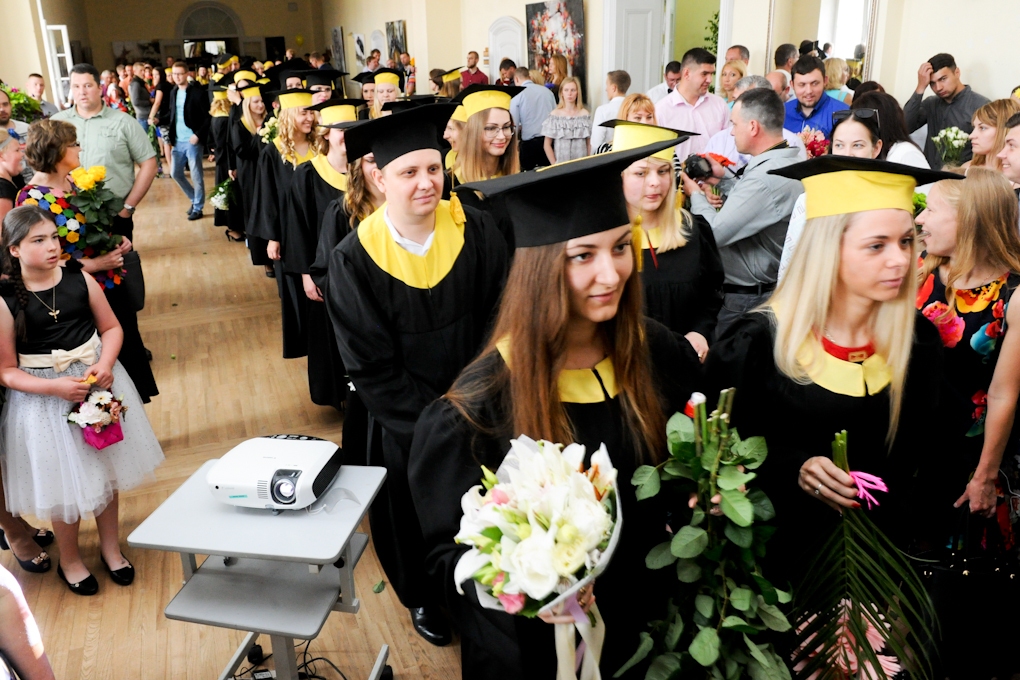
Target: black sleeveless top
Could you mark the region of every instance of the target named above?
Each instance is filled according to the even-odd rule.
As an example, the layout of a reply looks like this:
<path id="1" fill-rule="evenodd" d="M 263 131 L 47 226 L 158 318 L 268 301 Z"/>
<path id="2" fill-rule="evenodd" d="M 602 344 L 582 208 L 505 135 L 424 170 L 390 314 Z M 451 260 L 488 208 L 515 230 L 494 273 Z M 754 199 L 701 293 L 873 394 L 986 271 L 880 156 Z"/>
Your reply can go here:
<path id="1" fill-rule="evenodd" d="M 87 342 L 97 330 L 89 301 L 89 295 L 84 273 L 72 265 L 62 268 L 62 278 L 55 288 L 55 306 L 54 304 L 54 288 L 28 293 L 28 303 L 25 309 L 27 339 L 15 341 L 18 354 L 47 354 L 56 349 L 70 350 Z M 1 295 L 12 314 L 16 316 L 21 307 L 12 283 L 6 281 Z M 56 322 L 46 305 L 54 306 L 59 312 Z"/>

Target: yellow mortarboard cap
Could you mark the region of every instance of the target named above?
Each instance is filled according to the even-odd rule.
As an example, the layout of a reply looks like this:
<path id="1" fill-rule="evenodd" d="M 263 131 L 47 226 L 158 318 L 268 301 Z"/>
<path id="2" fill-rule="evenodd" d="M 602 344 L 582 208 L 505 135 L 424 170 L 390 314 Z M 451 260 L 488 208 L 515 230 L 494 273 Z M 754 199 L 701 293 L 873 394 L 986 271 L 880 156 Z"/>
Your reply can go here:
<path id="1" fill-rule="evenodd" d="M 466 119 L 477 113 L 493 108 L 499 108 L 509 111 L 511 98 L 523 91 L 524 87 L 508 87 L 480 84 L 470 86 L 461 92 L 451 101 L 462 105 L 465 110 Z"/>
<path id="2" fill-rule="evenodd" d="M 463 105 L 459 105 L 451 117 L 451 120 L 457 121 L 461 123 L 466 123 L 468 119 L 467 111 Z"/>
<path id="3" fill-rule="evenodd" d="M 445 72 L 442 76 L 442 81 L 444 84 L 450 82 L 456 81 L 461 79 L 461 66 L 456 69 Z"/>
<path id="4" fill-rule="evenodd" d="M 235 72 L 233 78 L 234 82 L 242 80 L 246 80 L 251 82 L 255 82 L 258 76 L 255 72 L 247 70 L 240 70 Z"/>
<path id="5" fill-rule="evenodd" d="M 613 151 L 624 151 L 644 146 L 661 141 L 674 140 L 677 144 L 681 143 L 691 136 L 699 134 L 659 126 L 620 120 L 611 120 L 601 124 L 602 127 L 610 128 L 615 130 L 612 144 Z M 651 157 L 668 162 L 672 162 L 673 148 L 668 148 L 655 153 Z"/>
<path id="6" fill-rule="evenodd" d="M 259 85 L 254 85 L 240 90 L 240 94 L 241 94 L 243 98 L 248 98 L 256 96 L 261 96 L 261 91 Z"/>
<path id="7" fill-rule="evenodd" d="M 323 127 L 345 127 L 358 121 L 357 112 L 358 107 L 367 103 L 362 99 L 333 98 L 308 107 L 308 110 L 318 111 L 320 115 L 319 125 Z"/>
<path id="8" fill-rule="evenodd" d="M 400 87 L 400 75 L 395 69 L 383 68 L 373 72 L 373 81 L 377 84 L 390 84 L 396 87 Z"/>
<path id="9" fill-rule="evenodd" d="M 278 93 L 277 97 L 280 105 L 280 111 L 295 108 L 306 108 L 312 105 L 312 92 L 305 90 L 289 90 Z"/>

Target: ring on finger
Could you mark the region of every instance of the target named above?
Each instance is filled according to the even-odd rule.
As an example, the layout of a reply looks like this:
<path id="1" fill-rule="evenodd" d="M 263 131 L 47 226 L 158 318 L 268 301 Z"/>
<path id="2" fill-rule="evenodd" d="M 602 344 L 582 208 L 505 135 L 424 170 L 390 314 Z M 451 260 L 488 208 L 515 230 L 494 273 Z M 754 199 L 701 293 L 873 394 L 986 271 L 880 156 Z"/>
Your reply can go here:
<path id="1" fill-rule="evenodd" d="M 822 483 L 819 483 L 817 487 L 816 487 L 814 491 L 815 495 L 821 495 Z"/>

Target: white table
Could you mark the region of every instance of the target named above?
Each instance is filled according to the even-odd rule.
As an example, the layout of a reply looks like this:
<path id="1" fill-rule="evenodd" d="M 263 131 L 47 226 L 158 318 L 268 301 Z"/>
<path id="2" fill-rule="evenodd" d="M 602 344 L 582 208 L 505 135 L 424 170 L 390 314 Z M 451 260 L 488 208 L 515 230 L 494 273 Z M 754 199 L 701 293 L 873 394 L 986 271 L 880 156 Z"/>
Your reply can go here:
<path id="1" fill-rule="evenodd" d="M 133 531 L 127 540 L 132 547 L 179 552 L 184 572 L 184 585 L 165 609 L 166 618 L 242 630 L 249 632 L 219 678 L 228 680 L 242 663 L 260 633 L 270 636 L 278 680 L 299 680 L 293 639 L 314 640 L 331 611 L 355 613 L 361 608 L 355 593 L 353 571 L 367 545 L 368 537 L 356 531 L 386 477 L 385 467 L 343 466 L 329 490 L 307 509 L 273 514 L 271 510 L 234 507 L 214 499 L 206 482 L 206 474 L 215 461 L 210 459 Z M 388 646 L 383 645 L 368 680 L 377 680 L 391 673 L 386 665 Z M 199 568 L 195 557 L 199 554 L 209 556 Z"/>

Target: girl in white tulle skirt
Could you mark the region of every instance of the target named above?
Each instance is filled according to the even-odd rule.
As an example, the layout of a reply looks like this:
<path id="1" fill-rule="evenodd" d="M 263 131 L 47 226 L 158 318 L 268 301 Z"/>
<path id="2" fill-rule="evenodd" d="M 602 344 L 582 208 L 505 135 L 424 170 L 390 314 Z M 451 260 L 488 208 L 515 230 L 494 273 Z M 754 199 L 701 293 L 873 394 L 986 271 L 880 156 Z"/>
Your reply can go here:
<path id="1" fill-rule="evenodd" d="M 84 515 L 95 515 L 100 541 L 102 565 L 115 583 L 128 586 L 134 578 L 134 568 L 120 552 L 118 529 L 118 492 L 137 486 L 149 478 L 164 456 L 152 431 L 135 387 L 117 358 L 124 334 L 99 285 L 73 261 L 60 267 L 61 247 L 53 214 L 33 206 L 23 206 L 10 211 L 4 219 L 0 249 L 8 279 L 0 290 L 5 304 L 0 305 L 0 383 L 9 389 L 0 422 L 0 464 L 8 510 L 16 516 L 28 514 L 52 521 L 60 556 L 58 574 L 76 594 L 91 595 L 98 591 L 98 582 L 82 561 L 78 547 L 79 522 Z M 98 450 L 86 443 L 79 425 L 68 422 L 68 414 L 77 403 L 85 401 L 92 389 L 110 390 L 128 408 L 120 423 L 124 440 Z"/>

